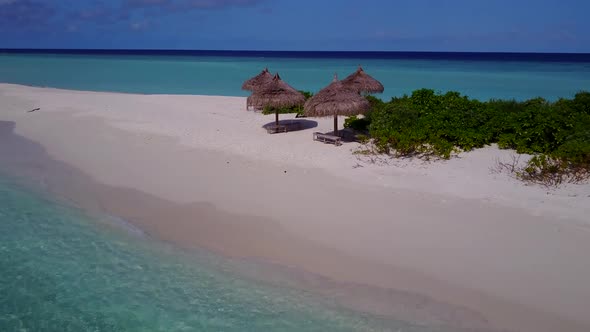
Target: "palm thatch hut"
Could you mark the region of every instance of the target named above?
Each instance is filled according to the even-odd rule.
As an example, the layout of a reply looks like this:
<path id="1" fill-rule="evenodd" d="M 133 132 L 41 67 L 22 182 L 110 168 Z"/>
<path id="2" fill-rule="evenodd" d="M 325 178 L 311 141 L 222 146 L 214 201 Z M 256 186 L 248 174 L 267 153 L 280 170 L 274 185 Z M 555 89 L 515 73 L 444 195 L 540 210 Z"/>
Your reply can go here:
<path id="1" fill-rule="evenodd" d="M 343 115 L 347 116 L 361 114 L 369 110 L 370 106 L 369 102 L 357 92 L 344 85 L 342 81 L 339 81 L 335 74 L 333 82 L 321 90 L 307 101 L 304 106 L 304 112 L 306 116 L 317 117 L 334 117 L 334 135 L 338 135 L 338 115 Z"/>
<path id="2" fill-rule="evenodd" d="M 243 90 L 252 91 L 253 91 L 271 82 L 273 78 L 272 74 L 269 72 L 268 68 L 265 68 L 262 72 L 255 76 L 247 80 L 243 83 L 242 88 Z"/>
<path id="3" fill-rule="evenodd" d="M 366 93 L 370 94 L 375 93 L 382 93 L 384 90 L 384 86 L 380 82 L 369 75 L 365 72 L 360 65 L 357 70 L 352 74 L 342 80 L 342 84 L 359 93 Z"/>
<path id="4" fill-rule="evenodd" d="M 305 104 L 305 96 L 300 92 L 295 89 L 281 79 L 278 73 L 277 73 L 270 82 L 255 90 L 247 99 L 247 103 L 249 106 L 253 106 L 259 109 L 264 109 L 265 107 L 269 107 L 275 109 L 275 125 L 279 126 L 279 109 L 283 108 L 296 106 Z"/>

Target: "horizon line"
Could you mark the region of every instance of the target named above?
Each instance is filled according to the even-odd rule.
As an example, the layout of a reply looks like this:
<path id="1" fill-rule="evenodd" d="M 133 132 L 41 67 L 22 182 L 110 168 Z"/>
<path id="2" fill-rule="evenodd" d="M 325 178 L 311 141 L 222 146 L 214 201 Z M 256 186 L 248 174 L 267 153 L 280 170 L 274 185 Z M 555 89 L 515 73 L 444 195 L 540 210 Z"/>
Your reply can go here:
<path id="1" fill-rule="evenodd" d="M 85 48 L 71 49 L 62 48 L 52 49 L 48 48 L 24 49 L 18 48 L 4 49 L 0 48 L 0 55 L 4 55 L 43 56 L 109 56 L 130 57 L 134 56 L 171 57 L 230 57 L 253 58 L 298 59 L 346 59 L 379 60 L 409 60 L 454 61 L 488 61 L 511 62 L 552 62 L 575 63 L 590 63 L 590 53 L 535 53 L 513 52 L 481 52 L 397 51 L 309 51 L 299 50 L 295 51 L 265 50 L 206 50 L 172 49 L 96 49 Z"/>
<path id="2" fill-rule="evenodd" d="M 526 52 L 522 51 L 437 51 L 389 50 L 275 50 L 263 49 L 259 50 L 245 49 L 205 49 L 163 48 L 59 48 L 8 48 L 0 47 L 0 52 L 3 51 L 145 51 L 198 52 L 256 52 L 311 53 L 402 53 L 425 54 L 431 53 L 440 54 L 516 54 L 563 55 L 590 55 L 590 52 L 548 52 L 530 51 Z"/>

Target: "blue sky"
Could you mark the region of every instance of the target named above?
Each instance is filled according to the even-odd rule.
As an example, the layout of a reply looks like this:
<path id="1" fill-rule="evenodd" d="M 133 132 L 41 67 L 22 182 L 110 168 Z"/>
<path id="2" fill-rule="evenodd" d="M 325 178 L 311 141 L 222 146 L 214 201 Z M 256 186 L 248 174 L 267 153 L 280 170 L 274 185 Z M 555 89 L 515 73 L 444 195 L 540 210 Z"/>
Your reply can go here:
<path id="1" fill-rule="evenodd" d="M 101 1 L 79 0 L 0 0 L 0 48 L 107 48 L 281 50 L 364 50 L 387 51 L 505 51 L 528 52 L 590 52 L 590 0 L 330 0 L 105 0 Z"/>

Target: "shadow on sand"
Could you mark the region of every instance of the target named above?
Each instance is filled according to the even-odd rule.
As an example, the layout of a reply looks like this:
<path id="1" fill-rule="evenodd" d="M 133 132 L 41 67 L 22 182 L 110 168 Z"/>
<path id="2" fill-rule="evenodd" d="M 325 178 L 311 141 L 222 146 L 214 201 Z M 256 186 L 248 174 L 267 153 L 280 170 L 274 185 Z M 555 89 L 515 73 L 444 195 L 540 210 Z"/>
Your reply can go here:
<path id="1" fill-rule="evenodd" d="M 358 131 L 348 128 L 342 128 L 344 129 L 339 129 L 337 134 L 336 134 L 332 131 L 325 132 L 325 134 L 338 136 L 340 137 L 342 142 L 345 143 L 349 143 L 354 142 L 361 143 L 362 141 L 362 136 L 368 136 L 368 133 Z"/>
<path id="2" fill-rule="evenodd" d="M 318 123 L 315 121 L 306 119 L 302 119 L 298 118 L 299 119 L 290 119 L 280 120 L 279 123 L 280 126 L 286 126 L 288 132 L 293 131 L 298 131 L 305 130 L 318 127 Z M 272 121 L 263 125 L 262 128 L 267 130 L 276 125 L 275 121 Z"/>

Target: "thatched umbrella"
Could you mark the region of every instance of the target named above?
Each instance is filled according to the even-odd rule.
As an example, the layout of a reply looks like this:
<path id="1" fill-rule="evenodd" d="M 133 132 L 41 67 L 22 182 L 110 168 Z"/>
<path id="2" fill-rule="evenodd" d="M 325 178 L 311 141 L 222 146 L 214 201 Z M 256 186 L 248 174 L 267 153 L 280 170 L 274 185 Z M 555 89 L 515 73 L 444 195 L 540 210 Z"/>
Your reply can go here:
<path id="1" fill-rule="evenodd" d="M 305 96 L 300 92 L 295 89 L 281 79 L 278 73 L 273 77 L 270 83 L 264 85 L 258 89 L 254 90 L 253 94 L 247 98 L 247 104 L 250 106 L 254 106 L 260 109 L 264 109 L 266 107 L 274 108 L 276 117 L 275 122 L 278 127 L 279 121 L 279 108 L 291 107 L 305 104 Z"/>
<path id="2" fill-rule="evenodd" d="M 365 73 L 360 65 L 357 70 L 352 74 L 342 80 L 342 84 L 360 93 L 383 93 L 384 89 L 383 85 L 378 81 L 369 75 Z"/>
<path id="3" fill-rule="evenodd" d="M 268 68 L 265 68 L 262 72 L 255 76 L 247 80 L 243 83 L 242 88 L 244 90 L 253 91 L 261 87 L 262 86 L 271 82 L 273 78 L 272 74 L 269 72 Z"/>
<path id="4" fill-rule="evenodd" d="M 345 115 L 347 116 L 361 114 L 369 110 L 370 106 L 369 102 L 357 92 L 344 85 L 335 75 L 332 83 L 321 90 L 307 101 L 304 106 L 304 112 L 306 116 L 319 117 L 325 117 L 334 116 L 334 134 L 338 135 L 338 115 Z"/>

